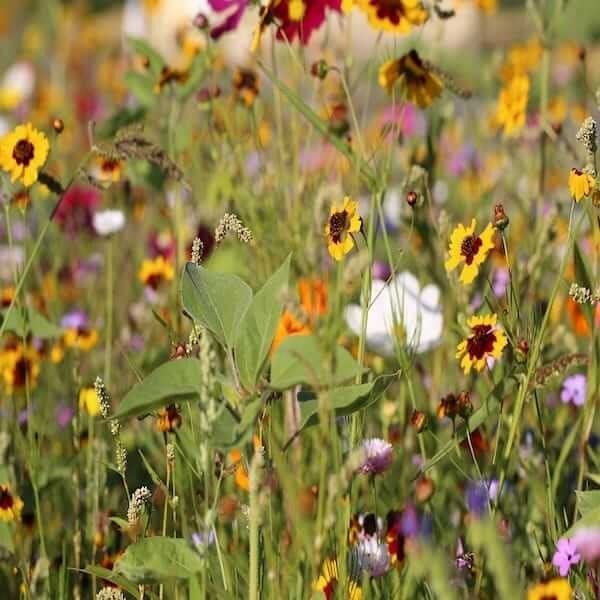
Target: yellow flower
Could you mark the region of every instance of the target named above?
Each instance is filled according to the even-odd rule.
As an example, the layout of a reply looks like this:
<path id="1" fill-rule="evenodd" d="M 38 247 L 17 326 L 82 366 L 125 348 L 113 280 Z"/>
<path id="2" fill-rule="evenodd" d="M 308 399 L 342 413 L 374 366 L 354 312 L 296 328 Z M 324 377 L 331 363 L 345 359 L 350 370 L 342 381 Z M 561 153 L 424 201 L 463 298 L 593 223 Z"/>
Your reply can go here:
<path id="1" fill-rule="evenodd" d="M 120 181 L 123 169 L 123 161 L 107 156 L 101 155 L 96 157 L 94 164 L 91 170 L 91 174 L 95 180 L 102 184 L 109 185 Z"/>
<path id="2" fill-rule="evenodd" d="M 21 511 L 23 507 L 23 501 L 17 496 L 12 493 L 9 483 L 0 484 L 0 521 L 6 522 L 20 519 Z"/>
<path id="3" fill-rule="evenodd" d="M 480 265 L 485 261 L 490 251 L 494 246 L 494 227 L 490 222 L 479 236 L 475 234 L 476 220 L 472 219 L 470 226 L 466 227 L 460 224 L 452 231 L 449 248 L 449 254 L 445 263 L 446 272 L 450 272 L 459 266 L 464 263 L 462 271 L 459 279 L 464 284 L 471 284 L 478 274 Z"/>
<path id="4" fill-rule="evenodd" d="M 408 53 L 398 59 L 387 60 L 379 69 L 379 85 L 390 93 L 397 82 L 408 100 L 422 108 L 428 107 L 434 99 L 440 96 L 443 88 L 442 82 L 423 62 L 414 48 Z"/>
<path id="5" fill-rule="evenodd" d="M 144 284 L 146 286 L 156 290 L 163 282 L 173 280 L 174 276 L 174 270 L 171 264 L 165 260 L 164 256 L 158 256 L 154 259 L 145 259 L 143 262 L 138 274 L 139 278 Z"/>
<path id="6" fill-rule="evenodd" d="M 4 383 L 8 391 L 12 392 L 16 389 L 23 389 L 27 385 L 30 389 L 36 386 L 40 371 L 39 363 L 40 357 L 35 347 L 17 342 L 7 344 L 0 353 L 0 369 Z"/>
<path id="7" fill-rule="evenodd" d="M 559 578 L 555 578 L 545 582 L 543 582 L 529 588 L 527 595 L 527 600 L 572 600 L 572 590 L 567 579 Z"/>
<path id="8" fill-rule="evenodd" d="M 496 113 L 496 118 L 498 125 L 504 129 L 504 135 L 508 137 L 513 137 L 518 134 L 525 124 L 530 85 L 529 78 L 525 75 L 517 75 L 511 79 L 501 91 L 498 102 Z"/>
<path id="9" fill-rule="evenodd" d="M 64 334 L 63 339 L 65 346 L 69 348 L 75 348 L 84 351 L 89 351 L 98 343 L 98 334 L 97 330 L 84 327 L 80 327 L 78 328 L 71 328 L 66 330 Z"/>
<path id="10" fill-rule="evenodd" d="M 471 330 L 471 334 L 469 337 L 458 344 L 457 349 L 456 358 L 462 358 L 460 364 L 465 374 L 468 374 L 472 368 L 480 372 L 486 366 L 488 358 L 500 358 L 502 351 L 507 344 L 507 339 L 504 331 L 496 326 L 497 318 L 496 314 L 489 314 L 487 315 L 471 317 L 467 323 Z"/>
<path id="11" fill-rule="evenodd" d="M 45 135 L 30 124 L 16 126 L 14 131 L 10 132 L 0 139 L 0 167 L 11 175 L 11 182 L 19 181 L 27 188 L 38 180 L 38 172 L 45 163 L 49 153 L 49 142 Z"/>
<path id="12" fill-rule="evenodd" d="M 326 600 L 330 600 L 336 597 L 344 597 L 338 595 L 334 596 L 338 581 L 339 576 L 337 562 L 335 558 L 327 558 L 323 563 L 320 575 L 313 585 L 313 590 L 323 592 Z M 362 596 L 362 591 L 360 587 L 354 580 L 350 580 L 348 588 L 348 592 L 346 598 L 349 600 L 361 600 Z"/>
<path id="13" fill-rule="evenodd" d="M 291 21 L 301 21 L 304 16 L 306 8 L 303 0 L 290 0 L 288 7 L 288 11 L 289 17 Z"/>
<path id="14" fill-rule="evenodd" d="M 240 101 L 248 107 L 251 107 L 259 93 L 259 80 L 257 74 L 251 69 L 239 68 L 234 72 L 233 85 L 236 96 Z"/>
<path id="15" fill-rule="evenodd" d="M 79 394 L 79 406 L 81 410 L 86 412 L 93 417 L 97 416 L 101 411 L 100 401 L 94 387 L 82 388 Z"/>
<path id="16" fill-rule="evenodd" d="M 342 205 L 338 207 L 332 206 L 330 214 L 325 230 L 325 235 L 328 241 L 328 251 L 333 258 L 338 261 L 342 259 L 354 246 L 354 240 L 351 234 L 361 231 L 362 221 L 358 213 L 357 203 L 346 195 Z"/>
<path id="17" fill-rule="evenodd" d="M 15 292 L 14 286 L 3 287 L 0 293 L 0 308 L 8 308 L 13 300 Z"/>
<path id="18" fill-rule="evenodd" d="M 588 197 L 595 186 L 595 179 L 590 174 L 580 170 L 572 168 L 569 174 L 568 185 L 571 195 L 576 202 L 578 202 L 584 197 Z"/>
<path id="19" fill-rule="evenodd" d="M 402 34 L 408 34 L 414 26 L 419 26 L 425 23 L 429 19 L 429 14 L 423 5 L 422 0 L 354 0 L 352 4 L 365 12 L 372 27 L 378 30 L 387 31 Z M 345 0 L 343 8 L 346 12 L 351 6 L 349 2 Z"/>
<path id="20" fill-rule="evenodd" d="M 543 48 L 540 40 L 534 38 L 525 43 L 514 45 L 509 51 L 505 62 L 501 69 L 501 76 L 504 81 L 508 82 L 516 76 L 530 73 L 536 70 L 541 60 Z"/>

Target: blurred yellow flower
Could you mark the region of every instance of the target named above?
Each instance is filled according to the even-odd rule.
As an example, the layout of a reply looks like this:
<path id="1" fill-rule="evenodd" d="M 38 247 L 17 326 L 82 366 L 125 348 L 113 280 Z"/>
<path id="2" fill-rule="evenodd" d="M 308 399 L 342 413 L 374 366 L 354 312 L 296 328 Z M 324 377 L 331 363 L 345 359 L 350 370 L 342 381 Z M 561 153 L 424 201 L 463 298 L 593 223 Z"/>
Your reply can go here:
<path id="1" fill-rule="evenodd" d="M 525 124 L 526 118 L 526 112 L 529 95 L 530 84 L 529 79 L 526 75 L 517 75 L 510 80 L 501 90 L 496 111 L 496 118 L 498 126 L 502 127 L 504 131 L 504 135 L 508 137 L 514 137 L 519 133 Z"/>
<path id="2" fill-rule="evenodd" d="M 449 252 L 445 265 L 446 271 L 451 272 L 462 264 L 464 264 L 459 280 L 464 284 L 471 284 L 478 274 L 480 265 L 485 261 L 490 251 L 494 246 L 494 227 L 490 222 L 479 236 L 475 234 L 476 220 L 473 218 L 471 224 L 467 227 L 460 224 L 453 230 L 450 241 Z"/>
<path id="3" fill-rule="evenodd" d="M 421 0 L 353 0 L 352 4 L 348 0 L 344 0 L 343 9 L 346 13 L 352 7 L 356 7 L 365 13 L 371 25 L 374 29 L 402 34 L 406 34 L 410 32 L 413 27 L 422 25 L 429 19 L 429 13 L 425 8 Z"/>
<path id="4" fill-rule="evenodd" d="M 354 246 L 354 240 L 351 234 L 359 232 L 362 226 L 362 220 L 358 212 L 357 202 L 346 196 L 341 206 L 332 206 L 330 214 L 325 230 L 325 235 L 328 241 L 328 251 L 333 258 L 338 261 L 342 259 Z"/>
<path id="5" fill-rule="evenodd" d="M 67 348 L 75 348 L 84 351 L 89 351 L 98 343 L 98 330 L 81 327 L 79 328 L 70 328 L 65 331 L 63 338 L 64 343 Z"/>
<path id="6" fill-rule="evenodd" d="M 96 392 L 92 386 L 87 388 L 82 388 L 79 393 L 79 404 L 80 410 L 87 412 L 90 416 L 94 417 L 101 413 L 101 408 L 100 401 Z"/>
<path id="7" fill-rule="evenodd" d="M 40 359 L 39 354 L 33 345 L 25 345 L 20 342 L 10 342 L 0 352 L 0 369 L 4 383 L 8 391 L 12 392 L 16 389 L 23 389 L 26 385 L 30 389 L 36 386 L 40 371 L 39 363 Z"/>
<path id="8" fill-rule="evenodd" d="M 158 256 L 153 259 L 145 259 L 142 264 L 138 276 L 144 285 L 155 290 L 164 282 L 173 280 L 174 276 L 174 270 L 171 264 L 165 260 L 164 256 Z"/>
<path id="9" fill-rule="evenodd" d="M 561 578 L 555 578 L 545 582 L 543 582 L 529 588 L 527 595 L 527 600 L 544 600 L 548 599 L 557 600 L 571 600 L 572 596 L 572 589 L 567 579 Z"/>
<path id="10" fill-rule="evenodd" d="M 570 193 L 574 200 L 578 202 L 584 197 L 588 197 L 594 188 L 596 183 L 594 177 L 588 173 L 574 168 L 572 168 L 569 174 L 568 185 Z"/>
<path id="11" fill-rule="evenodd" d="M 462 358 L 460 364 L 465 374 L 468 374 L 472 368 L 480 372 L 486 366 L 488 358 L 500 358 L 503 350 L 507 343 L 507 339 L 504 331 L 496 326 L 497 318 L 496 314 L 489 314 L 487 315 L 471 317 L 467 323 L 471 330 L 469 337 L 458 344 L 457 349 L 456 358 Z"/>
<path id="12" fill-rule="evenodd" d="M 0 486 L 0 521 L 6 522 L 18 520 L 20 517 L 21 511 L 23 507 L 23 501 L 17 496 L 12 493 L 9 483 L 5 483 Z"/>
<path id="13" fill-rule="evenodd" d="M 45 135 L 33 127 L 30 122 L 26 124 L 17 126 L 14 130 L 0 139 L 0 167 L 11 175 L 11 182 L 19 181 L 27 188 L 37 181 L 39 171 L 46 161 L 49 153 L 49 142 Z"/>

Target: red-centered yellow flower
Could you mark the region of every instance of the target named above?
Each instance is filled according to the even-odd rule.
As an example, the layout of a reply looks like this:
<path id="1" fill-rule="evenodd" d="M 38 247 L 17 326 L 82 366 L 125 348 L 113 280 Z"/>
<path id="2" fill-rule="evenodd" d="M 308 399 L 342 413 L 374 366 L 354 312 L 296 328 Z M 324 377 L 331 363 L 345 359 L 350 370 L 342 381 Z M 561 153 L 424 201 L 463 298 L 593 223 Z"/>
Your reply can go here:
<path id="1" fill-rule="evenodd" d="M 354 246 L 354 240 L 351 234 L 359 232 L 362 226 L 362 221 L 358 211 L 357 202 L 346 196 L 341 206 L 333 206 L 325 229 L 325 234 L 328 241 L 328 251 L 333 258 L 338 261 L 342 259 Z"/>
<path id="2" fill-rule="evenodd" d="M 85 352 L 89 351 L 96 346 L 99 337 L 97 330 L 84 327 L 80 327 L 78 328 L 70 328 L 65 331 L 63 338 L 64 343 L 67 348 L 74 348 Z"/>
<path id="3" fill-rule="evenodd" d="M 374 29 L 402 34 L 406 34 L 410 32 L 413 27 L 422 25 L 429 19 L 429 13 L 425 8 L 421 0 L 354 0 L 351 2 L 344 0 L 343 5 L 343 10 L 348 11 L 351 7 L 355 6 L 365 13 L 371 25 Z"/>
<path id="4" fill-rule="evenodd" d="M 253 105 L 256 98 L 259 94 L 259 82 L 258 75 L 253 70 L 244 68 L 239 68 L 234 72 L 233 83 L 236 97 L 246 106 L 250 107 Z"/>
<path id="5" fill-rule="evenodd" d="M 20 390 L 28 386 L 30 389 L 36 386 L 40 371 L 39 363 L 40 359 L 39 354 L 35 347 L 29 345 L 25 345 L 20 342 L 9 342 L 0 352 L 0 370 L 2 375 L 2 379 L 9 393 L 16 390 Z"/>
<path id="6" fill-rule="evenodd" d="M 45 135 L 33 127 L 30 122 L 26 124 L 17 126 L 14 130 L 0 139 L 0 168 L 9 173 L 12 182 L 19 181 L 27 188 L 37 181 L 39 171 L 46 162 L 49 152 L 49 142 Z"/>
<path id="7" fill-rule="evenodd" d="M 463 268 L 459 279 L 464 284 L 471 284 L 478 274 L 480 265 L 485 261 L 490 251 L 494 246 L 494 227 L 490 222 L 481 234 L 475 235 L 476 220 L 472 219 L 470 226 L 466 227 L 460 223 L 451 234 L 449 250 L 449 254 L 445 263 L 446 272 L 450 272 L 462 264 Z"/>
<path id="8" fill-rule="evenodd" d="M 584 197 L 588 197 L 594 188 L 596 183 L 594 177 L 588 173 L 574 168 L 572 168 L 569 174 L 568 185 L 570 193 L 574 200 L 578 202 Z"/>
<path id="9" fill-rule="evenodd" d="M 497 326 L 497 315 L 493 314 L 477 316 L 471 317 L 467 323 L 471 331 L 469 337 L 458 344 L 457 349 L 456 358 L 461 358 L 460 364 L 465 374 L 468 374 L 473 367 L 476 371 L 481 371 L 486 365 L 488 358 L 500 358 L 503 350 L 507 343 L 507 339 L 503 330 Z"/>
<path id="10" fill-rule="evenodd" d="M 123 167 L 123 163 L 120 159 L 107 156 L 97 156 L 91 170 L 91 174 L 95 180 L 107 186 L 113 183 L 119 182 L 122 176 Z"/>
<path id="11" fill-rule="evenodd" d="M 335 558 L 329 558 L 324 561 L 321 569 L 321 573 L 313 585 L 313 590 L 322 592 L 327 600 L 331 600 L 335 597 L 343 598 L 345 596 L 335 596 L 339 576 L 337 562 Z M 361 600 L 362 596 L 362 591 L 359 585 L 355 581 L 350 580 L 348 588 L 348 592 L 346 598 L 349 600 Z"/>
<path id="12" fill-rule="evenodd" d="M 3 287 L 0 293 L 0 308 L 4 309 L 9 307 L 14 297 L 15 291 L 14 286 Z"/>
<path id="13" fill-rule="evenodd" d="M 527 595 L 527 600 L 571 600 L 573 596 L 571 587 L 567 579 L 563 578 L 555 578 L 545 582 L 539 583 L 534 586 L 529 588 Z"/>
<path id="14" fill-rule="evenodd" d="M 415 49 L 397 59 L 388 60 L 380 67 L 378 80 L 380 86 L 390 92 L 397 83 L 406 99 L 422 108 L 428 107 L 435 99 L 441 95 L 443 85 L 439 77 L 432 72 L 422 60 Z"/>
<path id="15" fill-rule="evenodd" d="M 16 495 L 12 493 L 10 485 L 8 483 L 0 484 L 0 520 L 5 522 L 17 520 L 20 518 L 21 511 L 23 507 L 23 501 Z"/>
<path id="16" fill-rule="evenodd" d="M 156 290 L 162 283 L 173 280 L 174 276 L 174 270 L 171 264 L 165 260 L 164 256 L 158 256 L 153 259 L 145 259 L 143 262 L 138 275 L 140 280 L 145 286 Z"/>
<path id="17" fill-rule="evenodd" d="M 496 119 L 499 126 L 503 128 L 504 136 L 509 137 L 515 137 L 521 130 L 525 124 L 526 118 L 526 112 L 529 95 L 530 85 L 529 78 L 525 75 L 516 75 L 501 89 L 496 112 Z"/>

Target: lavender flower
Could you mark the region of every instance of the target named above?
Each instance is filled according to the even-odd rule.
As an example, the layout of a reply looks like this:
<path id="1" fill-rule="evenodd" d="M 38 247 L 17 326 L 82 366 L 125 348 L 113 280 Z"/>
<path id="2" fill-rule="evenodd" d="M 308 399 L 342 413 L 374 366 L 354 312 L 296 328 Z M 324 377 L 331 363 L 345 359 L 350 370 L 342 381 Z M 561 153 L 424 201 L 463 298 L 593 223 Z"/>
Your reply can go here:
<path id="1" fill-rule="evenodd" d="M 578 552 L 576 547 L 572 540 L 561 538 L 557 544 L 557 548 L 552 560 L 552 564 L 557 568 L 561 577 L 565 577 L 569 573 L 571 566 L 576 565 L 580 562 L 581 556 Z"/>
<path id="2" fill-rule="evenodd" d="M 575 533 L 571 539 L 571 543 L 582 558 L 589 563 L 594 563 L 600 559 L 600 528 L 598 527 L 581 529 Z"/>
<path id="3" fill-rule="evenodd" d="M 364 458 L 362 464 L 359 469 L 362 473 L 375 475 L 382 473 L 389 468 L 392 462 L 393 458 L 392 448 L 391 444 L 380 438 L 372 438 L 364 441 L 362 445 L 362 449 L 364 453 Z"/>
<path id="4" fill-rule="evenodd" d="M 561 400 L 564 404 L 572 404 L 575 406 L 581 406 L 585 403 L 586 391 L 586 376 L 578 373 L 567 377 L 563 382 L 560 396 Z"/>

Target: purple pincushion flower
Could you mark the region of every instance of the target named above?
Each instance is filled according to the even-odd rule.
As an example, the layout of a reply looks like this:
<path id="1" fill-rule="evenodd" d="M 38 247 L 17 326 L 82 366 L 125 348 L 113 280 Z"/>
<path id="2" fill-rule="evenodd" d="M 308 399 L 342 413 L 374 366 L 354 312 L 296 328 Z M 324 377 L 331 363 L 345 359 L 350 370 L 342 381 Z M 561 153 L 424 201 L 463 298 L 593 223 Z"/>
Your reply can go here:
<path id="1" fill-rule="evenodd" d="M 578 373 L 567 377 L 563 382 L 560 396 L 561 400 L 565 405 L 570 403 L 576 406 L 581 406 L 585 403 L 586 391 L 586 376 Z"/>
<path id="2" fill-rule="evenodd" d="M 561 577 L 565 577 L 569 573 L 571 566 L 576 565 L 580 562 L 581 556 L 578 552 L 576 547 L 572 540 L 561 538 L 557 544 L 557 548 L 552 560 L 552 564 L 557 568 Z"/>
<path id="3" fill-rule="evenodd" d="M 392 448 L 391 444 L 380 438 L 372 438 L 364 441 L 362 445 L 362 449 L 364 453 L 364 459 L 359 469 L 362 473 L 375 475 L 382 473 L 389 468 L 392 462 L 393 458 Z"/>

